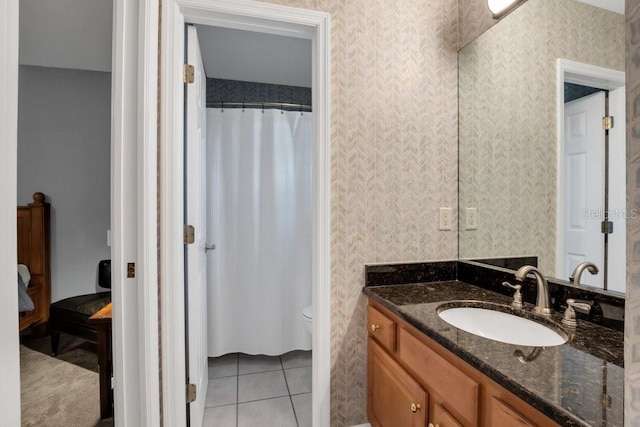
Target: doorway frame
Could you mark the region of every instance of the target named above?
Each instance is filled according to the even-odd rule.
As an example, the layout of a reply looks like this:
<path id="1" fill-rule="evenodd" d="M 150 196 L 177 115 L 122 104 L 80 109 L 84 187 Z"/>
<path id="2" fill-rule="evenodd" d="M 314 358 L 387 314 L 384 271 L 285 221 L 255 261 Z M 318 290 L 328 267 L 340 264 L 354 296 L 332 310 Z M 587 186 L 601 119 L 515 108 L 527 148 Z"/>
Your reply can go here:
<path id="1" fill-rule="evenodd" d="M 113 280 L 112 287 L 115 304 L 113 312 L 113 352 L 115 416 L 119 426 L 158 426 L 160 417 L 160 383 L 159 379 L 157 298 L 156 247 L 155 245 L 157 209 L 155 184 L 157 177 L 157 165 L 145 156 L 156 152 L 157 113 L 154 107 L 157 96 L 157 82 L 158 0 L 144 1 L 126 0 L 115 2 L 113 11 L 112 60 L 111 179 Z M 17 148 L 19 13 L 19 0 L 0 0 L 0 74 L 0 138 L 4 155 L 0 157 L 0 218 L 3 224 L 14 224 L 17 195 Z M 0 336 L 4 337 L 0 351 L 0 364 L 3 380 L 0 386 L 0 410 L 7 425 L 19 425 L 21 416 L 20 403 L 20 377 L 17 305 L 9 302 L 17 300 L 17 289 L 9 287 L 0 287 Z M 0 277 L 9 282 L 15 280 L 17 272 L 17 233 L 15 227 L 2 227 L 0 231 Z M 137 262 L 137 277 L 124 279 L 123 262 Z"/>
<path id="2" fill-rule="evenodd" d="M 556 151 L 557 155 L 556 212 L 556 238 L 555 277 L 562 278 L 563 272 L 563 260 L 560 255 L 564 253 L 565 246 L 563 228 L 564 215 L 563 202 L 565 194 L 564 164 L 564 83 L 566 82 L 608 90 L 616 89 L 625 85 L 625 72 L 566 59 L 558 58 L 556 62 L 556 82 L 557 94 L 556 99 L 557 147 Z"/>
<path id="3" fill-rule="evenodd" d="M 0 0 L 0 56 L 2 60 L 0 66 L 0 140 L 3 154 L 0 158 L 0 202 L 0 224 L 15 224 L 17 193 L 17 156 L 18 72 L 19 4 L 18 0 Z M 20 387 L 19 341 L 18 324 L 17 289 L 10 286 L 2 286 L 0 290 L 0 336 L 4 337 L 0 350 L 0 371 L 3 379 L 0 385 L 0 411 L 3 415 L 3 421 L 8 425 L 19 426 L 21 417 L 20 394 L 16 392 Z M 13 283 L 17 274 L 17 227 L 3 226 L 0 230 L 0 277 L 3 283 Z"/>
<path id="4" fill-rule="evenodd" d="M 329 29 L 330 14 L 248 0 L 168 0 L 162 5 L 161 30 L 162 45 L 160 97 L 160 159 L 161 163 L 160 194 L 161 283 L 161 307 L 160 311 L 162 352 L 162 415 L 165 425 L 186 426 L 185 383 L 185 312 L 183 287 L 184 281 L 183 236 L 183 130 L 183 96 L 182 67 L 184 55 L 184 23 L 192 23 L 312 39 L 312 95 L 314 110 L 314 141 L 316 165 L 314 194 L 316 210 L 314 217 L 313 242 L 313 318 L 312 389 L 313 426 L 330 426 L 330 159 L 329 66 L 330 62 Z"/>
<path id="5" fill-rule="evenodd" d="M 160 362 L 158 292 L 157 176 L 158 172 L 157 155 L 157 112 L 159 0 L 135 1 L 135 0 L 114 1 L 112 45 L 112 82 L 111 211 L 112 269 L 113 333 L 114 417 L 118 426 L 160 426 Z M 130 263 L 134 263 L 134 275 L 130 278 L 127 270 Z"/>

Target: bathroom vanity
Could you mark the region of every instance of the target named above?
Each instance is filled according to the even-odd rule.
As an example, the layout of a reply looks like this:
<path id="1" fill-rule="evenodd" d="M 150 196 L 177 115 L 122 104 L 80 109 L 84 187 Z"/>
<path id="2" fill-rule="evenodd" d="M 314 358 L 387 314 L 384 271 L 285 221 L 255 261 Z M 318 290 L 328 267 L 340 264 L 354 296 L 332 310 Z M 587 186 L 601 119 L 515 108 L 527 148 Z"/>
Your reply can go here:
<path id="1" fill-rule="evenodd" d="M 388 272 L 401 270 L 394 284 L 371 280 L 371 268 L 364 291 L 369 300 L 367 312 L 368 346 L 368 417 L 373 427 L 406 426 L 615 426 L 623 426 L 623 336 L 621 332 L 579 318 L 576 328 L 561 326 L 569 338 L 565 344 L 547 347 L 534 347 L 504 343 L 481 337 L 454 327 L 440 318 L 437 312 L 452 301 L 472 306 L 478 302 L 499 304 L 509 310 L 512 297 L 458 279 L 458 263 L 438 263 L 424 268 L 425 264 L 402 269 L 397 266 L 376 266 L 372 268 L 391 280 Z M 546 322 L 560 325 L 563 313 L 555 312 Z M 523 310 L 528 314 L 534 307 L 525 300 Z M 476 276 L 483 277 L 482 270 Z"/>

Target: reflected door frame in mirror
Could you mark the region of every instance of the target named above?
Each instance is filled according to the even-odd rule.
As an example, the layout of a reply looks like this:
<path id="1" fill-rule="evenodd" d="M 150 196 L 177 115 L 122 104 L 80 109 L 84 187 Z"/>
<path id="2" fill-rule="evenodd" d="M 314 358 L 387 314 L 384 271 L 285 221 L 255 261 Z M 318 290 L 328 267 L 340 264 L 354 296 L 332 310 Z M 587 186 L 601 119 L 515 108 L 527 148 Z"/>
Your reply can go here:
<path id="1" fill-rule="evenodd" d="M 563 236 L 565 211 L 562 207 L 566 195 L 564 173 L 564 163 L 565 149 L 564 145 L 565 134 L 564 108 L 565 104 L 564 83 L 572 83 L 611 91 L 625 86 L 625 72 L 610 69 L 560 58 L 557 61 L 557 171 L 557 206 L 556 255 L 556 277 L 567 277 L 564 259 L 565 243 Z M 626 238 L 626 226 L 615 228 L 614 233 L 609 235 L 604 257 L 605 266 L 601 266 L 607 276 L 608 290 L 625 292 Z M 625 103 L 624 90 L 620 96 L 610 91 L 610 115 L 614 116 L 614 126 L 609 132 L 609 139 L 622 141 L 622 144 L 612 145 L 610 151 L 611 160 L 622 156 L 621 161 L 625 162 L 625 130 L 624 126 Z M 617 200 L 622 198 L 622 205 L 624 208 L 626 181 L 623 177 L 622 184 L 610 185 L 609 200 Z M 609 218 L 610 212 L 602 211 L 602 221 Z M 614 178 L 609 170 L 609 180 Z M 615 211 L 616 216 L 625 214 Z M 608 269 L 605 264 L 610 264 Z M 621 124 L 615 127 L 615 123 Z"/>

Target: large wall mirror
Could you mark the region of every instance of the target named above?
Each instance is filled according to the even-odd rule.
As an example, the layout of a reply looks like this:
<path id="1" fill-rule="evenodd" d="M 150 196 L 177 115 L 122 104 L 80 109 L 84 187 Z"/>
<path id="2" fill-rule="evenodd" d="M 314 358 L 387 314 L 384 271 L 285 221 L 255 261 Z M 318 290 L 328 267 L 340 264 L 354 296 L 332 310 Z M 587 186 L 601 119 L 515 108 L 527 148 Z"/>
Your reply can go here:
<path id="1" fill-rule="evenodd" d="M 459 256 L 463 259 L 536 256 L 542 274 L 567 281 L 575 265 L 590 260 L 601 269 L 597 275 L 583 274 L 582 283 L 616 292 L 625 291 L 626 250 L 625 171 L 624 69 L 625 65 L 624 14 L 592 5 L 593 0 L 529 0 L 459 51 L 459 150 L 460 160 L 459 205 Z M 602 127 L 602 116 L 613 114 L 614 128 L 606 132 Z"/>

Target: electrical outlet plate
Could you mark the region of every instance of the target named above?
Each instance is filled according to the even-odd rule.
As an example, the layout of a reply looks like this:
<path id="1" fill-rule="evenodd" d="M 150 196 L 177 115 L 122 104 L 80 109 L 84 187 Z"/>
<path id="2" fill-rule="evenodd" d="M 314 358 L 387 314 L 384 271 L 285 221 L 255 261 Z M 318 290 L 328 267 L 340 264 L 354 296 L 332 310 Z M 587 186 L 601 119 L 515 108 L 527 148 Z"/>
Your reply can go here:
<path id="1" fill-rule="evenodd" d="M 449 207 L 441 207 L 439 210 L 439 230 L 452 230 L 452 209 Z"/>
<path id="2" fill-rule="evenodd" d="M 469 207 L 467 208 L 466 209 L 466 221 L 465 219 L 466 230 L 473 230 L 477 229 L 477 208 Z"/>

